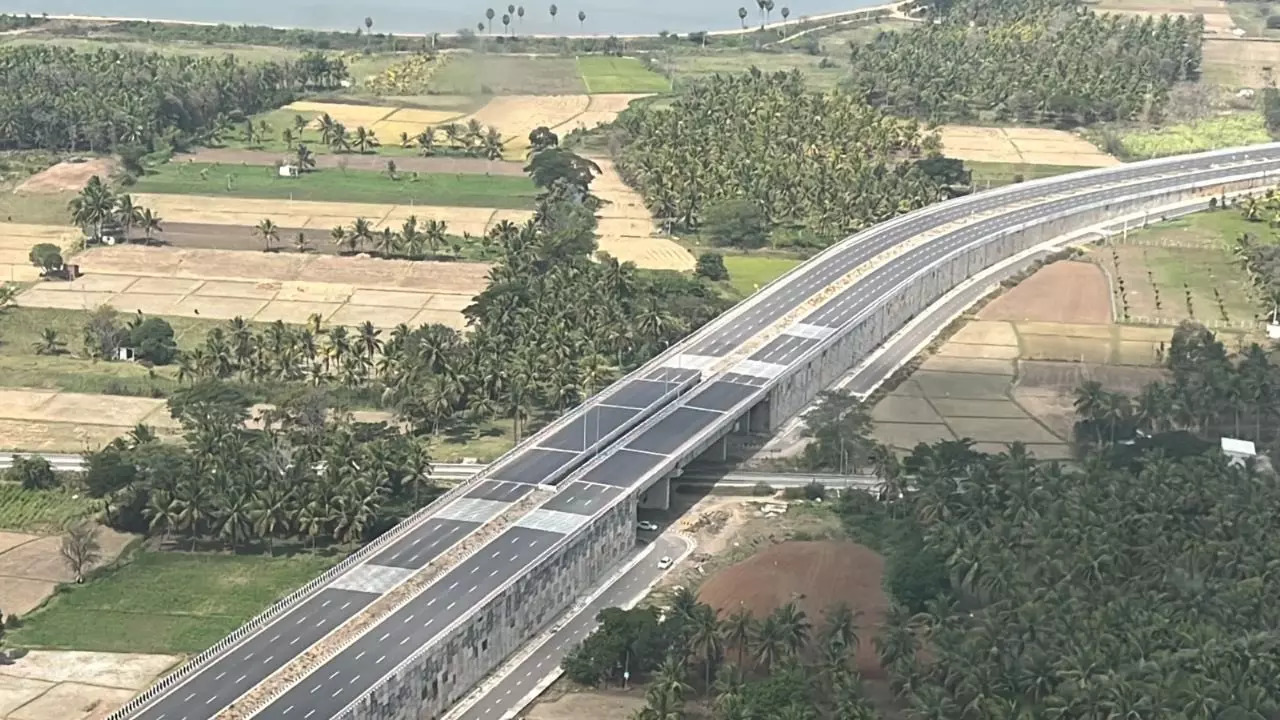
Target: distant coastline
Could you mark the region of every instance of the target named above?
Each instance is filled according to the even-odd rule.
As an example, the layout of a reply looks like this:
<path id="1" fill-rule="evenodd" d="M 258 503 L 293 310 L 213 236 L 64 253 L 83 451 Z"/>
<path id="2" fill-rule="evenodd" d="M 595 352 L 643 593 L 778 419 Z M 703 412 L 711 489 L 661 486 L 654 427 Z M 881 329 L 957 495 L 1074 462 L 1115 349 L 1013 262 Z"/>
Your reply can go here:
<path id="1" fill-rule="evenodd" d="M 352 32 L 354 28 L 345 30 L 283 23 L 217 21 L 141 16 L 127 16 L 42 12 L 29 9 L 10 9 L 9 4 L 0 0 L 0 12 L 12 15 L 46 16 L 50 19 L 79 22 L 129 22 L 195 26 L 235 26 L 268 27 L 283 30 L 305 30 L 319 32 Z M 779 29 L 807 22 L 838 18 L 878 10 L 892 10 L 906 2 L 879 3 L 875 0 L 862 0 L 874 4 L 860 5 L 858 0 L 849 0 L 849 9 L 806 15 L 793 15 L 785 21 L 777 18 L 776 11 L 772 20 L 763 24 L 765 30 Z M 660 31 L 623 33 L 609 32 L 524 32 L 517 29 L 515 34 L 519 37 L 542 39 L 566 38 L 581 39 L 602 39 L 613 37 L 621 39 L 655 37 Z M 746 28 L 737 27 L 716 29 L 702 28 L 666 28 L 673 34 L 686 35 L 693 32 L 704 32 L 712 36 L 728 36 L 760 32 L 762 24 L 757 21 L 748 23 Z M 393 34 L 398 37 L 427 37 L 433 35 L 444 37 L 456 37 L 460 34 L 457 29 L 445 32 L 415 32 L 375 24 L 372 33 L 377 34 Z M 754 7 L 755 3 L 739 0 Z"/>

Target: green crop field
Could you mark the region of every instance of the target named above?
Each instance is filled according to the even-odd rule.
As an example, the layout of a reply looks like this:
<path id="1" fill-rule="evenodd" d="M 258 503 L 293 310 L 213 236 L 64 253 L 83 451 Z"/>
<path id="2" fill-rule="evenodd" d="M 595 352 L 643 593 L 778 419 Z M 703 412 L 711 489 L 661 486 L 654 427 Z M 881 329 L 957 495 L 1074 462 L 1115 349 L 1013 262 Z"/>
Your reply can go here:
<path id="1" fill-rule="evenodd" d="M 24 618 L 23 626 L 7 636 L 13 644 L 28 647 L 117 652 L 195 653 L 213 644 L 275 601 L 313 578 L 340 558 L 309 555 L 278 557 L 143 551 L 125 566 L 78 587 L 71 586 L 51 599 L 43 608 Z"/>
<path id="2" fill-rule="evenodd" d="M 1208 119 L 1188 124 L 1176 125 L 1157 130 L 1129 133 L 1121 136 L 1120 141 L 1129 156 L 1135 158 L 1153 158 L 1271 141 L 1260 114 L 1255 112 Z"/>
<path id="3" fill-rule="evenodd" d="M 671 90 L 669 81 L 661 75 L 650 70 L 638 59 L 618 57 L 589 55 L 578 58 L 578 68 L 589 93 L 661 93 Z"/>
<path id="4" fill-rule="evenodd" d="M 279 178 L 275 167 L 235 166 L 188 163 L 161 165 L 138 180 L 131 190 L 136 192 L 203 195 L 286 200 L 477 207 L 500 209 L 533 209 L 536 189 L 529 179 L 516 176 L 490 176 L 475 174 L 429 174 L 397 173 L 394 180 L 388 173 L 365 170 L 326 169 L 308 172 L 296 178 Z"/>
<path id="5" fill-rule="evenodd" d="M 72 493 L 62 490 L 35 491 L 25 489 L 14 483 L 0 482 L 0 529 L 20 531 L 48 531 L 60 529 L 67 521 L 84 516 L 92 507 L 92 501 L 85 497 L 74 497 Z"/>
<path id="6" fill-rule="evenodd" d="M 1020 180 L 1023 181 L 1059 175 L 1089 169 L 1085 167 L 970 161 L 965 161 L 965 166 L 971 170 L 973 187 L 978 190 L 1010 184 Z"/>

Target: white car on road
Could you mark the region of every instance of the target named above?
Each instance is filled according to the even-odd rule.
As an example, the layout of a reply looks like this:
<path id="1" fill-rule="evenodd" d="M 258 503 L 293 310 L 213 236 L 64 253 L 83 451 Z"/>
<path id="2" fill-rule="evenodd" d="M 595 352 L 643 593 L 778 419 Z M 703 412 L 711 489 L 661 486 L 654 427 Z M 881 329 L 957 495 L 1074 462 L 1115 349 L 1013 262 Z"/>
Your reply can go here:
<path id="1" fill-rule="evenodd" d="M 659 560 L 658 565 L 659 569 L 665 570 L 671 566 L 673 562 L 671 557 L 667 556 L 664 556 Z"/>
<path id="2" fill-rule="evenodd" d="M 649 521 L 640 521 L 637 525 L 638 529 L 644 531 L 657 531 L 659 528 L 657 524 Z"/>

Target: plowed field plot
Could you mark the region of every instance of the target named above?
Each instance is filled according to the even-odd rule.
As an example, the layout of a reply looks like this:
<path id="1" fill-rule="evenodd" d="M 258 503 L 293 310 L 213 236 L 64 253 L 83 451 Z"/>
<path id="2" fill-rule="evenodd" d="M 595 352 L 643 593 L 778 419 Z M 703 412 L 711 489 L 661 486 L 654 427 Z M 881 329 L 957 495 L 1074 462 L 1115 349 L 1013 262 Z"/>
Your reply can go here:
<path id="1" fill-rule="evenodd" d="M 0 544 L 0 602 L 4 602 L 5 611 L 21 617 L 37 607 L 52 593 L 58 584 L 73 582 L 75 578 L 59 553 L 62 538 L 56 534 L 43 535 L 1 532 L 0 542 L 10 546 L 6 549 Z M 104 528 L 99 532 L 98 539 L 103 551 L 102 556 L 93 566 L 98 567 L 114 560 L 133 538 L 127 535 Z M 41 502 L 51 493 L 16 490 L 20 494 L 6 499 L 10 502 L 28 501 Z M 86 504 L 77 508 L 70 506 L 67 513 L 67 520 L 82 517 L 90 511 Z M 58 533 L 58 525 L 43 529 L 44 532 Z M 12 486 L 5 486 L 5 492 L 9 493 Z"/>
<path id="2" fill-rule="evenodd" d="M 486 284 L 487 264 L 394 261 L 357 257 L 342 258 L 317 255 L 251 253 L 154 247 L 119 247 L 90 249 L 77 258 L 85 275 L 72 282 L 43 283 L 19 295 L 20 306 L 88 309 L 106 303 L 124 312 L 222 319 L 237 317 L 263 322 L 304 323 L 314 313 L 330 324 L 353 325 L 369 321 L 380 327 L 437 323 L 463 328 L 461 311 Z"/>
<path id="3" fill-rule="evenodd" d="M 670 239 L 659 236 L 651 216 L 640 195 L 622 181 L 611 161 L 601 158 L 591 158 L 600 166 L 602 173 L 592 185 L 593 192 L 608 203 L 597 213 L 599 220 L 599 249 L 622 261 L 630 261 L 643 268 L 691 271 L 696 261 L 688 251 Z"/>
<path id="4" fill-rule="evenodd" d="M 1204 73 L 1205 80 L 1231 87 L 1244 87 L 1259 88 L 1266 87 L 1275 75 L 1274 69 L 1280 61 L 1280 44 L 1270 39 L 1215 39 L 1205 39 L 1202 45 Z"/>
<path id="5" fill-rule="evenodd" d="M 1001 128 L 949 125 L 939 128 L 944 152 L 947 156 L 965 160 L 1002 163 L 1082 167 L 1101 167 L 1119 164 L 1118 160 L 1104 153 L 1086 140 L 1068 132 L 1037 128 Z"/>
<path id="6" fill-rule="evenodd" d="M 1046 266 L 984 307 L 978 316 L 985 320 L 1035 321 L 1106 324 L 1111 321 L 1110 290 L 1106 277 L 1099 267 L 1091 263 L 1064 261 Z"/>
<path id="7" fill-rule="evenodd" d="M 588 109 L 590 99 L 585 95 L 510 95 L 496 97 L 475 113 L 457 122 L 466 123 L 473 119 L 485 126 L 497 128 L 507 140 L 506 147 L 508 151 L 522 152 L 528 148 L 528 135 L 535 128 L 544 126 L 553 129 L 569 123 Z"/>
<path id="8" fill-rule="evenodd" d="M 873 551 L 859 544 L 833 541 L 807 542 L 791 541 L 770 547 L 743 561 L 714 574 L 699 589 L 699 599 L 727 615 L 744 607 L 759 620 L 793 599 L 815 624 L 820 624 L 823 610 L 842 601 L 862 613 L 858 620 L 860 642 L 855 658 L 856 669 L 867 679 L 880 679 L 884 677 L 875 652 L 874 638 L 883 621 L 889 604 L 882 588 L 883 558 Z"/>
<path id="9" fill-rule="evenodd" d="M 157 679 L 160 674 L 178 663 L 181 657 L 173 655 L 152 655 L 128 653 L 98 653 L 36 650 L 26 654 L 20 662 L 0 667 L 0 716 L 10 720 L 98 720 L 122 705 Z"/>

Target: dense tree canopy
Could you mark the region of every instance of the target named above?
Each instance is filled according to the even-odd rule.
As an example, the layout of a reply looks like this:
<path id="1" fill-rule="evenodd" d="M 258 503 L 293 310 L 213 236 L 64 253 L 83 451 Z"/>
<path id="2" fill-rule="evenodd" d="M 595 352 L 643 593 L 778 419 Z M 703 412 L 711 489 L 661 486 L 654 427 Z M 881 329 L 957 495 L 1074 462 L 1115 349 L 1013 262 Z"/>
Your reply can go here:
<path id="1" fill-rule="evenodd" d="M 766 74 L 754 69 L 746 73 L 714 76 L 688 84 L 675 98 L 670 108 L 638 107 L 619 118 L 624 140 L 619 169 L 642 193 L 653 212 L 684 228 L 696 228 L 705 221 L 708 208 L 728 200 L 747 200 L 761 209 L 778 240 L 824 245 L 845 234 L 937 200 L 941 193 L 940 185 L 914 161 L 939 146 L 937 136 L 923 131 L 916 121 L 890 117 L 846 93 L 823 94 L 807 89 L 799 72 Z"/>
<path id="2" fill-rule="evenodd" d="M 0 48 L 0 83 L 7 89 L 0 101 L 0 149 L 102 150 L 127 142 L 151 149 L 163 142 L 184 142 L 204 137 L 228 119 L 276 107 L 292 98 L 291 91 L 307 86 L 324 86 L 338 81 L 346 72 L 335 73 L 329 61 L 311 56 L 296 63 L 245 63 L 230 54 L 220 57 L 198 57 L 106 49 L 84 52 L 56 45 L 25 45 Z M 323 74 L 315 76 L 317 59 L 323 62 Z"/>
<path id="3" fill-rule="evenodd" d="M 1280 522 L 1272 510 L 1280 501 L 1280 485 L 1247 469 L 1231 466 L 1220 453 L 1174 460 L 1151 455 L 1135 470 L 1094 460 L 1078 471 L 1036 462 L 1018 444 L 998 456 L 974 453 L 961 441 L 918 447 L 909 462 L 913 487 L 901 502 L 881 503 L 851 494 L 843 508 L 854 533 L 889 522 L 900 528 L 886 548 L 890 565 L 914 557 L 913 542 L 942 558 L 950 586 L 916 615 L 901 607 L 892 613 L 876 644 L 882 660 L 911 709 L 910 718 L 952 720 L 969 718 L 1150 719 L 1271 718 L 1280 712 L 1280 648 L 1275 635 L 1280 613 L 1272 599 L 1280 589 L 1280 577 L 1272 571 L 1280 546 Z"/>
<path id="4" fill-rule="evenodd" d="M 1062 2 L 998 3 L 963 0 L 945 4 L 937 24 L 927 24 L 910 32 L 885 32 L 868 44 L 851 44 L 852 71 L 847 87 L 878 107 L 939 122 L 974 120 L 1075 123 L 1143 117 L 1156 121 L 1173 82 L 1196 77 L 1200 68 L 1203 18 L 1161 16 L 1159 20 L 1094 14 Z"/>

